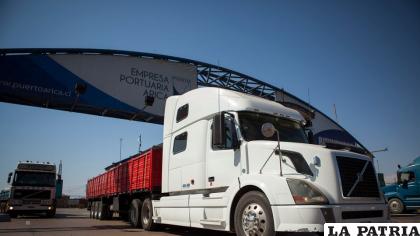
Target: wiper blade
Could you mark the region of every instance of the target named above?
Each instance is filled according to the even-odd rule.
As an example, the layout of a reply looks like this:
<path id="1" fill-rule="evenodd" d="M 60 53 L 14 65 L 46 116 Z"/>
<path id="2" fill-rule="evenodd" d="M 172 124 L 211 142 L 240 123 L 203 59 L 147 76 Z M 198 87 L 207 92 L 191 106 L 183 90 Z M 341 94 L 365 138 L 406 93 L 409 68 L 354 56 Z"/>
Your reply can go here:
<path id="1" fill-rule="evenodd" d="M 276 152 L 277 155 L 276 151 L 278 152 L 277 146 L 276 148 L 273 149 L 273 150 L 262 166 L 259 171 L 260 174 L 262 174 L 262 171 L 267 163 Z"/>
<path id="2" fill-rule="evenodd" d="M 325 147 L 329 149 L 339 150 L 343 150 L 342 149 L 357 153 L 365 155 L 369 155 L 369 153 L 365 150 L 361 148 L 348 145 L 346 145 L 334 143 L 327 142 L 326 144 L 325 142 Z"/>

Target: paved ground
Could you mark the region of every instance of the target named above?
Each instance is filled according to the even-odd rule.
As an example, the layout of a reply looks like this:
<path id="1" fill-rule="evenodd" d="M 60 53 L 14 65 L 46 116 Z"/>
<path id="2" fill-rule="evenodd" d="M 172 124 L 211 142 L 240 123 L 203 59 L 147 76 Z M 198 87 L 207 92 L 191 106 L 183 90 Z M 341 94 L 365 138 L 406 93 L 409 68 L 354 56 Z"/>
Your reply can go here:
<path id="1" fill-rule="evenodd" d="M 401 214 L 395 215 L 392 216 L 392 220 L 393 222 L 402 223 L 420 223 L 420 211 L 416 212 L 418 213 L 405 214 Z"/>
<path id="2" fill-rule="evenodd" d="M 54 236 L 89 235 L 98 235 L 102 236 L 113 235 L 124 236 L 128 235 L 132 236 L 151 235 L 168 235 L 191 236 L 195 235 L 206 236 L 214 235 L 221 236 L 233 236 L 228 233 L 179 227 L 164 227 L 156 232 L 146 232 L 140 229 L 131 228 L 128 223 L 118 220 L 101 221 L 97 220 L 89 219 L 87 210 L 81 209 L 58 209 L 57 214 L 55 218 L 47 218 L 40 216 L 27 216 L 16 219 L 12 219 L 11 222 L 0 222 L 0 236 L 37 236 L 41 235 Z M 420 222 L 420 214 L 404 214 L 392 217 L 394 222 Z"/>

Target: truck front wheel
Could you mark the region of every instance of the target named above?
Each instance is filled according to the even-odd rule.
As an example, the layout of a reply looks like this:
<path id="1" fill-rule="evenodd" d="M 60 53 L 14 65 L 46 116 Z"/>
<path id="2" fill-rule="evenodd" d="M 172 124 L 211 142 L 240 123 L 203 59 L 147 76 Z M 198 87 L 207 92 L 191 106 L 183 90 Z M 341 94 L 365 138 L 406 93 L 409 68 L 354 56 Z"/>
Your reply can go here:
<path id="1" fill-rule="evenodd" d="M 13 212 L 9 212 L 10 219 L 11 218 L 17 218 L 18 214 L 17 216 L 17 213 Z"/>
<path id="2" fill-rule="evenodd" d="M 156 228 L 156 224 L 153 221 L 153 210 L 152 201 L 148 198 L 144 200 L 141 210 L 141 222 L 143 229 L 150 231 L 155 229 Z"/>
<path id="3" fill-rule="evenodd" d="M 56 209 L 54 207 L 54 209 L 47 212 L 46 215 L 46 216 L 50 218 L 50 217 L 54 217 L 56 213 Z"/>
<path id="4" fill-rule="evenodd" d="M 138 199 L 133 199 L 130 205 L 129 212 L 129 218 L 130 224 L 134 227 L 138 228 L 141 226 L 140 219 L 140 208 L 142 204 L 140 200 Z"/>
<path id="5" fill-rule="evenodd" d="M 396 198 L 393 198 L 388 201 L 388 205 L 390 213 L 395 214 L 401 214 L 404 210 L 404 205 L 400 199 Z"/>
<path id="6" fill-rule="evenodd" d="M 237 235 L 245 236 L 252 235 L 273 236 L 275 235 L 274 224 L 271 208 L 269 203 L 267 199 L 263 193 L 256 191 L 250 191 L 242 196 L 239 201 L 236 207 L 234 217 L 234 225 L 235 231 Z"/>

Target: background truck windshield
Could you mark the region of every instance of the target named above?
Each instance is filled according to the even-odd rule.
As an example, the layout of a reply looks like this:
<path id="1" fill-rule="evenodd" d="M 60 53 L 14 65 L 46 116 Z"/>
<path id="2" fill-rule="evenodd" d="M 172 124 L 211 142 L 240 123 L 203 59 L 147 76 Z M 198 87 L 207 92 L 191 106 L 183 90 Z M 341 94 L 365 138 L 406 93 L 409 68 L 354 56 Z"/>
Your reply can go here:
<path id="1" fill-rule="evenodd" d="M 34 172 L 22 171 L 16 171 L 15 174 L 13 185 L 16 186 L 37 186 L 54 187 L 55 185 L 55 173 Z"/>
<path id="2" fill-rule="evenodd" d="M 277 141 L 277 136 L 276 134 L 269 138 L 264 137 L 261 132 L 261 126 L 266 122 L 272 123 L 279 132 L 281 141 L 289 142 L 308 143 L 306 135 L 302 127 L 298 122 L 291 120 L 270 115 L 261 113 L 251 112 L 246 111 L 238 112 L 241 132 L 244 137 L 245 141 L 262 140 L 268 140 Z"/>

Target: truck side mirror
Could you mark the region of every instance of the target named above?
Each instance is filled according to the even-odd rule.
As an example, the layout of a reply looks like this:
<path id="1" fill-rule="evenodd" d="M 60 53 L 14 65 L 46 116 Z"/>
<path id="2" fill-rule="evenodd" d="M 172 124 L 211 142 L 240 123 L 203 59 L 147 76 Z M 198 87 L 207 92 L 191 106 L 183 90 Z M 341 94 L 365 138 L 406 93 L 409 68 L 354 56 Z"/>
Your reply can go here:
<path id="1" fill-rule="evenodd" d="M 214 146 L 220 147 L 224 147 L 224 146 L 226 142 L 226 133 L 224 129 L 225 127 L 224 121 L 225 123 L 224 115 L 225 117 L 225 112 L 220 112 L 215 115 L 213 119 L 212 138 L 212 142 Z"/>
<path id="2" fill-rule="evenodd" d="M 314 136 L 312 130 L 308 130 L 307 135 L 308 141 L 310 144 L 314 144 L 315 140 L 314 141 Z"/>
<path id="3" fill-rule="evenodd" d="M 240 139 L 239 141 L 236 135 L 236 132 L 235 135 L 233 138 L 233 142 L 232 146 L 234 150 L 236 150 L 240 148 L 241 143 Z"/>
<path id="4" fill-rule="evenodd" d="M 10 183 L 11 182 L 11 178 L 13 174 L 11 171 L 8 175 L 7 183 Z"/>

